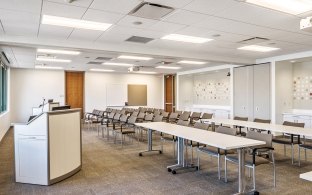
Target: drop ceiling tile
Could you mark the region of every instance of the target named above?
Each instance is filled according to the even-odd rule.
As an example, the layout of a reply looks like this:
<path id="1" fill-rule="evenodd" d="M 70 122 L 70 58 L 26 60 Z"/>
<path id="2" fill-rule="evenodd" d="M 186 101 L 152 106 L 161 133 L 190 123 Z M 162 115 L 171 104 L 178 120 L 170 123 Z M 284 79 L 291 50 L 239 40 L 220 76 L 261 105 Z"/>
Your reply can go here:
<path id="1" fill-rule="evenodd" d="M 42 14 L 57 16 L 62 17 L 66 17 L 80 19 L 83 15 L 87 9 L 87 8 L 69 5 L 67 4 L 63 4 L 55 3 L 47 1 L 44 1 L 43 4 L 42 10 Z"/>
<path id="2" fill-rule="evenodd" d="M 8 10 L 1 10 L 0 13 L 0 17 L 5 33 L 5 34 L 9 35 L 28 36 L 35 36 L 37 33 L 38 28 L 39 24 L 39 15 L 25 12 L 12 11 Z"/>
<path id="3" fill-rule="evenodd" d="M 97 39 L 103 32 L 101 31 L 88 30 L 82 29 L 74 29 L 74 31 L 73 31 L 68 39 L 71 40 L 76 40 L 80 41 L 78 40 L 89 41 L 93 41 Z"/>
<path id="4" fill-rule="evenodd" d="M 193 1 L 194 0 L 150 0 L 147 2 L 158 4 L 167 6 L 175 8 L 181 8 Z"/>
<path id="5" fill-rule="evenodd" d="M 75 0 L 70 3 L 68 3 L 64 0 L 45 0 L 43 1 L 48 1 L 62 4 L 69 5 L 84 7 L 87 7 L 85 8 L 89 7 L 92 2 L 92 0 Z"/>
<path id="6" fill-rule="evenodd" d="M 193 12 L 185 10 L 176 10 L 171 14 L 167 16 L 165 16 L 163 20 L 166 21 L 167 21 L 180 24 L 191 25 L 197 22 L 204 20 L 210 16 L 207 16 L 203 14 Z"/>
<path id="7" fill-rule="evenodd" d="M 167 34 L 163 32 L 154 31 L 152 30 L 147 30 L 138 28 L 134 28 L 121 26 L 114 26 L 114 27 L 105 32 L 114 34 L 124 34 L 129 35 L 128 39 L 131 36 L 138 36 L 150 38 L 159 38 Z"/>
<path id="8" fill-rule="evenodd" d="M 148 29 L 157 31 L 169 33 L 173 33 L 181 29 L 186 27 L 186 25 L 177 24 L 168 22 L 159 21 L 158 23 L 157 21 L 157 23 L 153 25 L 149 28 Z"/>
<path id="9" fill-rule="evenodd" d="M 214 14 L 216 16 L 244 22 L 261 26 L 268 27 L 276 29 L 283 29 L 289 31 L 295 31 L 299 30 L 300 17 L 299 17 L 265 8 L 251 4 L 242 2 L 237 2 L 228 7 L 224 10 Z"/>
<path id="10" fill-rule="evenodd" d="M 131 36 L 132 35 L 125 34 L 121 34 L 109 32 L 106 32 L 101 35 L 101 37 L 96 41 L 104 42 L 108 42 L 121 43 L 123 42 Z"/>
<path id="11" fill-rule="evenodd" d="M 232 0 L 195 0 L 189 4 L 183 8 L 183 9 L 201 13 L 212 15 L 216 13 L 225 9 L 233 4 L 238 3 Z"/>
<path id="12" fill-rule="evenodd" d="M 128 15 L 126 16 L 120 20 L 117 24 L 118 25 L 129 27 L 138 28 L 147 28 L 157 23 L 159 21 L 155 20 L 142 18 Z M 140 25 L 135 25 L 134 22 L 142 22 L 142 24 Z"/>
<path id="13" fill-rule="evenodd" d="M 41 38 L 55 39 L 62 40 L 67 39 L 70 34 L 74 29 L 73 28 L 59 27 L 60 26 L 44 25 L 42 24 L 40 25 L 39 36 Z"/>
<path id="14" fill-rule="evenodd" d="M 88 9 L 86 13 L 84 14 L 83 18 L 84 20 L 88 20 L 98 22 L 109 23 L 113 24 L 119 21 L 125 15 L 114 13 L 108 12 L 92 9 Z"/>
<path id="15" fill-rule="evenodd" d="M 19 0 L 0 0 L 0 9 L 5 9 L 15 11 L 20 11 L 24 12 L 35 13 L 39 14 L 41 9 L 41 5 L 42 1 L 40 0 L 27 0 L 27 2 L 22 2 Z"/>
<path id="16" fill-rule="evenodd" d="M 90 7 L 90 8 L 95 9 L 103 10 L 105 11 L 119 13 L 123 14 L 127 14 L 138 5 L 142 2 L 139 0 L 117 0 L 119 1 L 113 0 L 94 0 Z"/>

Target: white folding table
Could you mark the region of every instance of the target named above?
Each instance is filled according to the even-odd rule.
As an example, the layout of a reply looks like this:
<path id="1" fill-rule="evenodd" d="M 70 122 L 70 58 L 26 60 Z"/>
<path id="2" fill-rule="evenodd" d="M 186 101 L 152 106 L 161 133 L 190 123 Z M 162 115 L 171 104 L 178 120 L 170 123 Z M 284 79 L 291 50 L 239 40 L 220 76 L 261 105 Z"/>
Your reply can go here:
<path id="1" fill-rule="evenodd" d="M 246 138 L 228 135 L 199 129 L 162 122 L 151 122 L 149 123 L 136 123 L 136 125 L 148 129 L 148 151 L 154 151 L 152 148 L 152 131 L 155 130 L 164 133 L 173 135 L 178 138 L 178 153 L 177 158 L 178 162 L 176 165 L 168 166 L 167 168 L 172 170 L 176 170 L 182 168 L 187 168 L 188 166 L 184 160 L 184 140 L 190 140 L 205 144 L 211 146 L 225 150 L 237 149 L 238 153 L 239 165 L 239 185 L 238 189 L 239 193 L 244 193 L 245 189 L 245 170 L 244 166 L 245 158 L 245 148 L 253 146 L 264 145 L 266 142 Z"/>

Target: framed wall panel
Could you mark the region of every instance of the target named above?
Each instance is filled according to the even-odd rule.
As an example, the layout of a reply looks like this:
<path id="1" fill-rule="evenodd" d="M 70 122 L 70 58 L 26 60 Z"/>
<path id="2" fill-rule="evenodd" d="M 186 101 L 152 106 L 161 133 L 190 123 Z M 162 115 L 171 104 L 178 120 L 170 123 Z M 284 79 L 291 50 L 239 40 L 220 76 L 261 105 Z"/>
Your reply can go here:
<path id="1" fill-rule="evenodd" d="M 131 106 L 147 106 L 147 85 L 141 85 L 129 84 L 128 87 L 128 105 Z"/>

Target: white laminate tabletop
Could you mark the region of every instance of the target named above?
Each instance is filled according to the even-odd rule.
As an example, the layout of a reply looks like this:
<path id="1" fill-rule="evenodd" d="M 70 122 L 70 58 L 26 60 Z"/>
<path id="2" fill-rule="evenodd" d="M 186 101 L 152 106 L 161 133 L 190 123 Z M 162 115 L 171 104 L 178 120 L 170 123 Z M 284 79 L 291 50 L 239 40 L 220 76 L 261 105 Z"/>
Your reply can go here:
<path id="1" fill-rule="evenodd" d="M 226 150 L 242 148 L 260 145 L 264 145 L 266 142 L 250 139 L 234 136 L 203 130 L 190 127 L 183 126 L 162 122 L 151 122 L 149 123 L 136 123 L 135 125 L 169 134 L 180 137 L 186 139 L 202 143 L 211 146 Z"/>
<path id="2" fill-rule="evenodd" d="M 310 128 L 304 128 L 298 127 L 288 126 L 277 124 L 272 124 L 255 122 L 247 121 L 242 121 L 230 119 L 219 119 L 213 118 L 215 119 L 206 119 L 206 121 L 213 122 L 219 124 L 229 125 L 233 125 L 251 128 L 261 129 L 264 130 L 268 130 L 272 132 L 286 133 L 291 134 L 305 136 L 312 136 L 312 129 Z"/>
<path id="3" fill-rule="evenodd" d="M 300 178 L 303 179 L 310 181 L 312 181 L 312 171 L 306 173 L 300 174 Z"/>

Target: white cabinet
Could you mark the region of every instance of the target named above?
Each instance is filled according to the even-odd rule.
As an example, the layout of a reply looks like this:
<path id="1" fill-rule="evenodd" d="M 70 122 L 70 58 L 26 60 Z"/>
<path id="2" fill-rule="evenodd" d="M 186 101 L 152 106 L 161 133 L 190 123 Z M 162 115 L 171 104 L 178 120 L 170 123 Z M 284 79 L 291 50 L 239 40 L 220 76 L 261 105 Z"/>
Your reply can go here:
<path id="1" fill-rule="evenodd" d="M 17 154 L 18 159 L 16 159 L 17 178 L 19 178 L 19 182 L 26 183 L 31 183 L 36 184 L 47 185 L 47 166 L 48 168 L 47 159 L 47 141 L 46 136 L 40 136 L 32 135 L 26 136 L 22 135 L 18 135 L 17 141 L 18 141 L 17 147 L 18 156 Z"/>
<path id="2" fill-rule="evenodd" d="M 251 122 L 254 118 L 269 119 L 271 118 L 270 113 L 270 64 L 263 64 L 259 65 L 240 67 L 234 68 L 234 116 L 248 117 Z"/>

